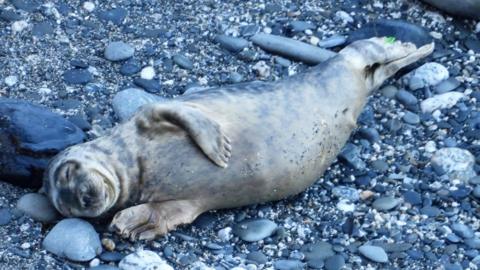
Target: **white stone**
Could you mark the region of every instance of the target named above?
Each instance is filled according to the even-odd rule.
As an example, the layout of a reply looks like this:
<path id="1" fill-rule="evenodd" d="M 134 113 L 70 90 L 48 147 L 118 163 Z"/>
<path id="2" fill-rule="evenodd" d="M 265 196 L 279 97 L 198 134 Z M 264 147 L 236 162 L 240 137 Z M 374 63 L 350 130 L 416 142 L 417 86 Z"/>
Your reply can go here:
<path id="1" fill-rule="evenodd" d="M 12 25 L 12 29 L 13 33 L 21 32 L 22 31 L 26 28 L 28 27 L 28 23 L 26 21 L 22 20 L 18 21 L 15 21 Z"/>
<path id="2" fill-rule="evenodd" d="M 436 151 L 437 150 L 436 145 L 437 144 L 433 141 L 428 141 L 425 145 L 425 151 L 429 153 L 432 153 Z"/>
<path id="3" fill-rule="evenodd" d="M 449 73 L 446 67 L 438 63 L 434 62 L 430 62 L 421 66 L 415 70 L 410 73 L 406 75 L 409 80 L 409 89 L 414 90 L 429 86 L 434 86 L 444 80 L 449 78 Z"/>
<path id="4" fill-rule="evenodd" d="M 155 77 L 155 69 L 151 66 L 146 66 L 148 67 L 144 67 L 141 71 L 140 76 L 142 79 L 151 80 Z"/>
<path id="5" fill-rule="evenodd" d="M 344 200 L 340 200 L 337 204 L 337 208 L 342 211 L 345 212 L 353 212 L 355 209 L 355 204 L 350 202 L 349 200 L 343 199 Z"/>
<path id="6" fill-rule="evenodd" d="M 83 3 L 83 9 L 84 9 L 89 12 L 92 12 L 95 8 L 95 4 L 92 2 L 87 1 Z"/>
<path id="7" fill-rule="evenodd" d="M 228 242 L 232 237 L 232 229 L 231 227 L 227 227 L 220 230 L 219 230 L 217 235 L 219 239 L 223 242 Z"/>
<path id="8" fill-rule="evenodd" d="M 94 258 L 96 259 L 91 260 L 89 264 L 90 267 L 95 267 L 99 265 L 100 265 L 100 260 L 98 258 Z"/>
<path id="9" fill-rule="evenodd" d="M 315 36 L 311 36 L 310 39 L 310 44 L 315 45 L 313 46 L 317 46 L 320 41 L 319 38 Z"/>
<path id="10" fill-rule="evenodd" d="M 441 168 L 441 170 L 449 176 L 451 180 L 460 180 L 466 182 L 471 178 L 476 175 L 474 170 L 475 158 L 468 150 L 463 149 L 455 147 L 448 147 L 446 148 L 442 148 L 435 152 L 431 159 L 431 164 L 437 168 Z"/>
<path id="11" fill-rule="evenodd" d="M 258 76 L 264 78 L 270 76 L 270 68 L 266 63 L 265 61 L 260 61 L 256 63 L 252 68 L 256 72 Z"/>
<path id="12" fill-rule="evenodd" d="M 346 12 L 342 10 L 340 10 L 336 12 L 335 15 L 336 18 L 342 20 L 345 24 L 348 23 L 353 23 L 354 21 L 354 19 Z"/>
<path id="13" fill-rule="evenodd" d="M 479 21 L 476 25 L 475 31 L 476 33 L 480 33 L 480 23 Z"/>
<path id="14" fill-rule="evenodd" d="M 123 270 L 148 270 L 152 269 L 159 270 L 173 270 L 173 267 L 167 264 L 164 260 L 160 258 L 158 254 L 152 251 L 146 250 L 138 250 L 133 253 L 128 255 L 121 260 L 118 267 Z"/>
<path id="15" fill-rule="evenodd" d="M 29 249 L 31 246 L 31 244 L 27 242 L 23 243 L 20 247 L 23 249 Z"/>
<path id="16" fill-rule="evenodd" d="M 18 78 L 19 77 L 11 75 L 13 76 L 7 76 L 4 80 L 6 85 L 10 87 L 14 85 L 18 82 Z"/>
<path id="17" fill-rule="evenodd" d="M 458 92 L 446 92 L 448 93 L 439 94 L 422 101 L 420 105 L 421 109 L 423 113 L 431 113 L 436 110 L 440 109 L 444 109 L 453 107 L 458 101 L 465 97 L 466 96 L 462 93 Z"/>

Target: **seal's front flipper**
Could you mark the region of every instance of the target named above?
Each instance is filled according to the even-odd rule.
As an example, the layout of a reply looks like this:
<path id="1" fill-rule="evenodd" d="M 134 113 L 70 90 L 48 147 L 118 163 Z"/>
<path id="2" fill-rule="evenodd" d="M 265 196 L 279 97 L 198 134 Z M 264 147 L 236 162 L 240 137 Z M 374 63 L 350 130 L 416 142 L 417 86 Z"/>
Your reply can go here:
<path id="1" fill-rule="evenodd" d="M 206 155 L 210 159 L 217 165 L 226 168 L 231 155 L 231 146 L 229 138 L 225 134 L 220 125 L 203 112 L 202 109 L 193 104 L 187 103 L 166 103 L 164 104 L 156 104 L 148 105 L 142 109 L 140 113 L 136 115 L 136 124 L 140 131 L 147 132 L 159 133 L 171 131 L 177 128 L 184 130 Z"/>
<path id="2" fill-rule="evenodd" d="M 180 201 L 168 201 L 157 203 L 147 203 L 138 205 L 122 210 L 115 215 L 110 225 L 110 230 L 120 234 L 123 238 L 128 238 L 132 241 L 139 240 L 152 240 L 158 236 L 164 235 L 179 225 L 191 223 L 202 211 L 200 205 L 194 201 L 188 201 L 182 200 Z"/>

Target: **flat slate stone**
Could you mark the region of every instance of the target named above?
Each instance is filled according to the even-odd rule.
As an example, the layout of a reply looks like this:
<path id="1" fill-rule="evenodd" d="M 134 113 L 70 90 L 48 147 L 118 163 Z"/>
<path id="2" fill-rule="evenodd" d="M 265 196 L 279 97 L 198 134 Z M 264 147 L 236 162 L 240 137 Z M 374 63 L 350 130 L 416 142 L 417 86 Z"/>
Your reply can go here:
<path id="1" fill-rule="evenodd" d="M 383 263 L 387 263 L 388 261 L 388 256 L 384 250 L 383 248 L 377 246 L 367 245 L 363 245 L 358 248 L 358 250 L 362 255 L 371 260 L 375 262 Z"/>
<path id="2" fill-rule="evenodd" d="M 393 37 L 397 40 L 405 42 L 410 42 L 414 43 L 417 47 L 425 45 L 432 42 L 433 40 L 428 31 L 421 27 L 417 25 L 401 20 L 396 20 L 380 19 L 367 24 L 361 28 L 351 33 L 350 34 L 347 40 L 348 44 L 358 40 L 365 39 L 373 37 L 384 37 L 389 36 Z"/>
<path id="3" fill-rule="evenodd" d="M 92 81 L 93 80 L 93 76 L 92 75 L 88 70 L 84 69 L 72 69 L 65 72 L 64 71 L 63 77 L 64 81 L 68 84 L 86 84 Z"/>
<path id="4" fill-rule="evenodd" d="M 300 41 L 280 36 L 267 34 L 263 33 L 258 33 L 252 37 L 252 42 L 266 51 L 283 56 L 290 59 L 303 62 L 310 65 L 315 65 L 320 63 L 336 55 L 336 53 L 331 51 L 314 46 Z"/>
<path id="5" fill-rule="evenodd" d="M 86 137 L 83 131 L 63 117 L 44 108 L 25 101 L 4 98 L 0 98 L 0 145 L 2 145 L 2 151 L 0 151 L 0 180 L 7 181 L 13 184 L 25 187 L 37 188 L 41 186 L 43 174 L 49 160 L 56 154 L 67 147 L 82 142 Z"/>

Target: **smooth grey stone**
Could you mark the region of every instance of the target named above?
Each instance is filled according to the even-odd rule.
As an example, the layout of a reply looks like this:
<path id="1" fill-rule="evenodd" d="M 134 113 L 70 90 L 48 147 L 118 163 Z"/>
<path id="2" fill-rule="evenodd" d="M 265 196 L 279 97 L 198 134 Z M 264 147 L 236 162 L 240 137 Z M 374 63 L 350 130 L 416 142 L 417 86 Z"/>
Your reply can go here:
<path id="1" fill-rule="evenodd" d="M 405 90 L 402 89 L 398 91 L 397 92 L 395 96 L 398 101 L 403 105 L 406 107 L 409 107 L 418 103 L 418 99 L 412 94 L 409 92 Z"/>
<path id="2" fill-rule="evenodd" d="M 414 191 L 406 191 L 403 195 L 406 202 L 407 202 L 413 205 L 418 205 L 422 203 L 422 198 L 421 194 L 418 193 Z"/>
<path id="3" fill-rule="evenodd" d="M 217 43 L 223 48 L 233 53 L 237 53 L 241 51 L 249 45 L 248 41 L 246 39 L 235 37 L 224 35 L 217 35 L 214 40 Z"/>
<path id="4" fill-rule="evenodd" d="M 388 262 L 388 256 L 384 250 L 384 249 L 378 246 L 367 245 L 363 245 L 358 248 L 358 250 L 362 255 L 371 260 L 375 262 L 384 263 Z"/>
<path id="5" fill-rule="evenodd" d="M 468 37 L 465 41 L 464 43 L 466 47 L 470 50 L 474 51 L 476 53 L 480 53 L 480 40 L 476 39 L 478 38 Z"/>
<path id="6" fill-rule="evenodd" d="M 127 10 L 123 8 L 119 7 L 120 8 L 115 8 L 108 10 L 101 10 L 97 12 L 97 15 L 100 20 L 108 22 L 112 22 L 113 24 L 118 25 L 122 24 L 125 18 L 128 14 Z"/>
<path id="7" fill-rule="evenodd" d="M 473 238 L 474 236 L 474 231 L 468 226 L 464 224 L 460 223 L 453 223 L 451 227 L 452 231 L 459 236 L 465 239 Z"/>
<path id="8" fill-rule="evenodd" d="M 326 49 L 335 47 L 340 46 L 346 43 L 347 39 L 345 36 L 338 35 L 334 35 L 334 36 L 321 40 L 318 44 L 319 47 L 326 48 Z"/>
<path id="9" fill-rule="evenodd" d="M 100 259 L 103 261 L 108 262 L 117 262 L 122 260 L 126 255 L 119 252 L 114 251 L 112 252 L 105 252 L 100 255 Z"/>
<path id="10" fill-rule="evenodd" d="M 97 266 L 88 268 L 88 270 L 122 270 L 119 268 L 114 266 L 108 265 L 99 265 Z"/>
<path id="11" fill-rule="evenodd" d="M 134 54 L 135 50 L 134 47 L 124 42 L 120 41 L 115 41 L 117 42 L 110 42 L 106 47 L 104 52 L 104 56 L 107 60 L 114 61 L 118 61 L 125 60 L 131 58 Z"/>
<path id="12" fill-rule="evenodd" d="M 161 84 L 160 83 L 157 79 L 151 79 L 151 80 L 140 78 L 135 78 L 134 81 L 133 81 L 136 86 L 140 87 L 145 90 L 151 93 L 159 93 L 162 88 Z"/>
<path id="13" fill-rule="evenodd" d="M 193 63 L 190 59 L 183 55 L 179 54 L 178 54 L 174 56 L 173 55 L 173 60 L 176 64 L 182 68 L 189 70 L 193 69 Z"/>
<path id="14" fill-rule="evenodd" d="M 84 262 L 92 259 L 102 252 L 102 248 L 99 236 L 91 224 L 81 219 L 75 218 L 69 218 L 61 221 L 53 227 L 42 242 L 42 247 L 48 251 L 58 256 L 67 258 L 74 261 Z"/>
<path id="15" fill-rule="evenodd" d="M 54 30 L 54 29 L 51 23 L 47 21 L 43 21 L 45 22 L 41 22 L 34 25 L 32 29 L 32 35 L 36 37 L 42 37 L 46 35 L 53 34 Z"/>
<path id="16" fill-rule="evenodd" d="M 374 208 L 380 211 L 387 211 L 392 209 L 396 207 L 400 202 L 400 200 L 390 196 L 388 197 L 382 197 L 378 198 L 374 201 L 372 205 L 373 207 Z"/>
<path id="17" fill-rule="evenodd" d="M 388 85 L 384 87 L 380 90 L 382 94 L 382 95 L 388 98 L 394 98 L 396 94 L 398 91 L 397 87 L 396 87 L 392 85 Z"/>
<path id="18" fill-rule="evenodd" d="M 475 237 L 473 238 L 465 239 L 465 241 L 464 241 L 467 246 L 474 249 L 480 249 L 480 238 Z"/>
<path id="19" fill-rule="evenodd" d="M 341 255 L 335 255 L 326 259 L 325 264 L 325 269 L 328 270 L 340 270 L 345 264 L 345 258 Z"/>
<path id="20" fill-rule="evenodd" d="M 310 261 L 311 260 L 324 260 L 329 257 L 335 255 L 331 244 L 326 242 L 317 242 L 319 243 L 308 244 L 301 248 L 301 251 L 304 253 L 306 260 Z"/>
<path id="21" fill-rule="evenodd" d="M 480 17 L 480 0 L 460 0 L 462 1 L 454 0 L 422 0 L 425 2 L 433 6 L 450 14 L 468 18 L 479 19 Z"/>
<path id="22" fill-rule="evenodd" d="M 331 51 L 316 47 L 312 45 L 296 40 L 280 36 L 273 35 L 262 33 L 258 33 L 252 37 L 252 42 L 266 51 L 276 54 L 278 54 L 290 59 L 303 62 L 310 65 L 315 65 L 324 61 L 336 55 L 336 53 Z"/>
<path id="23" fill-rule="evenodd" d="M 398 20 L 380 19 L 369 23 L 349 34 L 347 42 L 349 44 L 355 41 L 363 39 L 367 39 L 373 37 L 393 37 L 397 40 L 414 43 L 418 47 L 431 43 L 433 40 L 428 31 L 422 27 L 403 20 Z"/>
<path id="24" fill-rule="evenodd" d="M 229 77 L 229 81 L 232 83 L 238 83 L 242 81 L 243 81 L 243 77 L 240 73 L 236 72 L 231 72 L 233 73 L 230 73 Z"/>
<path id="25" fill-rule="evenodd" d="M 157 102 L 163 102 L 168 100 L 160 96 L 148 93 L 140 89 L 134 88 L 129 88 L 116 93 L 112 101 L 113 110 L 119 118 L 121 122 L 124 122 L 130 118 L 141 106 Z"/>
<path id="26" fill-rule="evenodd" d="M 480 198 L 480 185 L 478 185 L 474 188 L 473 192 L 473 196 L 478 199 Z"/>
<path id="27" fill-rule="evenodd" d="M 22 196 L 17 203 L 17 209 L 36 220 L 41 222 L 45 222 L 49 223 L 53 222 L 58 219 L 60 215 L 52 204 L 46 196 L 42 194 L 36 193 L 29 193 Z"/>
<path id="28" fill-rule="evenodd" d="M 129 60 L 122 64 L 121 68 L 120 69 L 120 74 L 124 75 L 125 76 L 129 76 L 133 75 L 137 73 L 141 70 L 141 65 L 137 60 L 133 59 L 129 59 Z"/>
<path id="29" fill-rule="evenodd" d="M 347 143 L 344 147 L 341 152 L 338 156 L 339 159 L 345 162 L 353 168 L 360 171 L 365 170 L 366 166 L 365 162 L 361 159 L 360 154 L 360 149 L 355 145 L 351 143 Z"/>
<path id="30" fill-rule="evenodd" d="M 457 88 L 462 84 L 455 78 L 453 77 L 451 77 L 443 81 L 436 85 L 434 89 L 435 93 L 440 94 L 455 90 Z"/>
<path id="31" fill-rule="evenodd" d="M 402 116 L 403 121 L 407 123 L 408 124 L 416 125 L 420 123 L 420 118 L 418 114 L 413 113 L 409 111 L 406 111 L 403 117 Z"/>
<path id="32" fill-rule="evenodd" d="M 441 210 L 438 208 L 434 206 L 426 206 L 422 208 L 421 207 L 420 212 L 424 215 L 425 215 L 429 217 L 436 217 L 440 215 L 441 214 Z"/>
<path id="33" fill-rule="evenodd" d="M 292 21 L 288 26 L 289 29 L 293 32 L 302 32 L 308 29 L 313 29 L 316 27 L 313 24 L 305 21 Z"/>
<path id="34" fill-rule="evenodd" d="M 434 62 L 428 62 L 419 67 L 407 75 L 406 76 L 409 80 L 408 84 L 410 90 L 416 90 L 425 87 L 435 86 L 441 82 L 449 78 L 449 72 L 447 68 L 441 64 Z"/>
<path id="35" fill-rule="evenodd" d="M 291 61 L 282 57 L 278 56 L 276 56 L 275 58 L 274 56 L 275 63 L 276 63 L 283 67 L 289 67 L 291 65 Z"/>
<path id="36" fill-rule="evenodd" d="M 88 70 L 84 69 L 72 69 L 65 72 L 64 71 L 63 77 L 64 81 L 68 84 L 86 84 L 92 81 L 93 80 L 93 76 L 92 75 Z"/>
<path id="37" fill-rule="evenodd" d="M 251 261 L 255 262 L 258 264 L 266 264 L 268 260 L 267 256 L 266 256 L 260 251 L 255 251 L 251 252 L 247 255 L 247 259 Z"/>
<path id="38" fill-rule="evenodd" d="M 7 225 L 11 221 L 12 217 L 12 215 L 9 209 L 7 208 L 0 208 L 0 226 L 1 226 Z"/>
<path id="39" fill-rule="evenodd" d="M 300 270 L 304 269 L 304 265 L 301 261 L 295 260 L 278 260 L 274 262 L 274 268 L 277 270 Z"/>
<path id="40" fill-rule="evenodd" d="M 256 220 L 247 220 L 235 225 L 233 228 L 233 233 L 241 239 L 248 242 L 255 242 L 271 236 L 277 228 L 277 224 L 270 220 L 266 219 L 258 219 Z"/>

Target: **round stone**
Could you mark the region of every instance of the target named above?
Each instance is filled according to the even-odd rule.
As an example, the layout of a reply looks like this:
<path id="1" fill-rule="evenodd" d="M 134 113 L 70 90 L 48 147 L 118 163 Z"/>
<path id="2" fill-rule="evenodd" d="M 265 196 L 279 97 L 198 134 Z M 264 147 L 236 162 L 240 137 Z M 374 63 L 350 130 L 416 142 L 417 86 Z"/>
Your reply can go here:
<path id="1" fill-rule="evenodd" d="M 84 2 L 82 6 L 83 8 L 84 9 L 89 12 L 92 12 L 95 8 L 95 4 L 92 2 L 91 2 L 88 1 Z"/>
<path id="2" fill-rule="evenodd" d="M 451 180 L 458 179 L 466 183 L 467 183 L 469 179 L 475 176 L 476 174 L 474 170 L 475 158 L 469 151 L 464 149 L 453 147 L 438 149 L 433 155 L 431 159 L 431 164 L 434 169 L 438 172 L 447 174 Z"/>
<path id="3" fill-rule="evenodd" d="M 151 66 L 147 66 L 142 69 L 140 73 L 140 76 L 142 79 L 151 80 L 155 77 L 155 69 Z"/>
<path id="4" fill-rule="evenodd" d="M 429 62 L 421 66 L 408 75 L 406 76 L 410 76 L 409 83 L 409 89 L 414 90 L 421 88 L 430 86 L 434 86 L 441 82 L 449 77 L 449 73 L 447 68 L 441 64 L 433 62 Z"/>
<path id="5" fill-rule="evenodd" d="M 382 263 L 387 263 L 388 261 L 388 256 L 383 248 L 378 246 L 367 245 L 363 245 L 358 248 L 358 250 L 362 255 L 371 260 L 375 262 Z"/>
<path id="6" fill-rule="evenodd" d="M 138 250 L 133 253 L 128 255 L 121 260 L 119 264 L 119 268 L 123 270 L 134 270 L 144 269 L 167 270 L 173 270 L 173 268 L 160 258 L 158 254 L 152 251 L 148 250 Z"/>
<path id="7" fill-rule="evenodd" d="M 76 218 L 69 218 L 63 220 L 56 224 L 46 236 L 42 243 L 43 248 L 52 253 L 58 256 L 67 258 L 71 260 L 83 262 L 91 260 L 102 252 L 102 248 L 99 236 L 91 224 L 83 220 Z"/>
<path id="8" fill-rule="evenodd" d="M 14 85 L 18 82 L 18 77 L 16 76 L 10 75 L 12 76 L 7 76 L 4 80 L 5 84 L 10 87 Z"/>
<path id="9" fill-rule="evenodd" d="M 173 57 L 173 61 L 179 66 L 182 68 L 189 70 L 193 69 L 193 63 L 190 59 L 183 55 L 179 54 L 178 54 Z"/>
<path id="10" fill-rule="evenodd" d="M 130 45 L 124 42 L 120 41 L 115 41 L 117 42 L 112 42 L 107 45 L 104 52 L 104 55 L 107 60 L 114 61 L 118 61 L 125 60 L 132 57 L 134 55 L 135 49 Z"/>
<path id="11" fill-rule="evenodd" d="M 58 219 L 59 214 L 55 208 L 51 203 L 46 196 L 38 193 L 29 193 L 22 196 L 19 200 L 17 204 L 17 209 L 36 220 L 41 222 L 45 222 L 50 223 Z"/>

